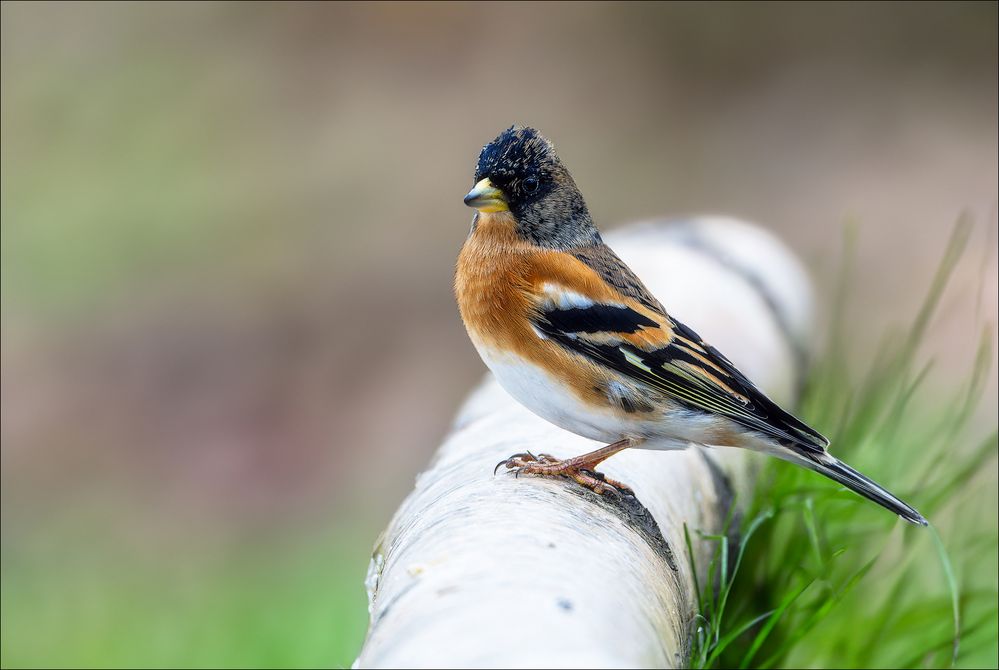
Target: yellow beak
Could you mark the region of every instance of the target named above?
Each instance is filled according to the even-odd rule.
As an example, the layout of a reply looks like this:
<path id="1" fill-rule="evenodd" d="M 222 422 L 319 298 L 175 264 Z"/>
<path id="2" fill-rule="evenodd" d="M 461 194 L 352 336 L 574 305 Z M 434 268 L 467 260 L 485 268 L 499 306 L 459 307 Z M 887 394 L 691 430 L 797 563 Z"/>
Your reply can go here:
<path id="1" fill-rule="evenodd" d="M 509 211 L 509 207 L 505 195 L 500 189 L 495 187 L 487 177 L 478 182 L 469 193 L 465 196 L 463 201 L 467 206 L 475 208 L 481 212 L 488 213 Z"/>

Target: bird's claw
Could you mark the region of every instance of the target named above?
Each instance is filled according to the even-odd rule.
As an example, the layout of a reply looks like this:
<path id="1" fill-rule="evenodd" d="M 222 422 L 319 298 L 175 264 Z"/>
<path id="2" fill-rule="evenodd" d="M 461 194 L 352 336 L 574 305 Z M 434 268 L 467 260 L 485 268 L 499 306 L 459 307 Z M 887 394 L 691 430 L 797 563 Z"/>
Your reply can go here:
<path id="1" fill-rule="evenodd" d="M 524 469 L 539 466 L 546 466 L 561 463 L 556 458 L 548 454 L 543 454 L 535 455 L 529 451 L 514 454 L 507 458 L 498 462 L 494 468 L 493 474 L 495 475 L 501 467 L 505 466 L 508 470 L 512 471 L 515 476 L 520 474 Z M 535 474 L 549 474 L 544 472 L 539 472 Z"/>
<path id="2" fill-rule="evenodd" d="M 544 476 L 556 476 L 570 479 L 600 495 L 609 494 L 617 498 L 627 495 L 634 495 L 631 488 L 596 471 L 578 467 L 569 461 L 561 461 L 549 454 L 538 454 L 537 456 L 527 451 L 515 454 L 499 462 L 495 467 L 493 472 L 494 476 L 503 466 L 517 478 L 522 474 L 528 474 Z"/>

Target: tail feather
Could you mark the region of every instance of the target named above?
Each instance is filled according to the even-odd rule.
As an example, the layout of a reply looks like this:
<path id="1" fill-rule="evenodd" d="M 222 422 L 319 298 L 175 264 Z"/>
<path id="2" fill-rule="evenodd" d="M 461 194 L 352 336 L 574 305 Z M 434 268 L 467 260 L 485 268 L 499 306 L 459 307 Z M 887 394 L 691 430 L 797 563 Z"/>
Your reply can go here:
<path id="1" fill-rule="evenodd" d="M 826 453 L 820 455 L 797 452 L 799 463 L 839 483 L 865 498 L 886 508 L 910 523 L 927 526 L 928 522 L 918 511 L 870 479 L 843 462 Z"/>

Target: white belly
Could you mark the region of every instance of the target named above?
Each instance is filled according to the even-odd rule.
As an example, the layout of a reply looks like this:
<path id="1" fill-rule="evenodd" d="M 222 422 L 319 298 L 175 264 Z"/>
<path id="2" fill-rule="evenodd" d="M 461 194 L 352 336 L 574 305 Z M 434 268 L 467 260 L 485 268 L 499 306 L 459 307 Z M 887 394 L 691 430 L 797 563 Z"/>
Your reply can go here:
<path id="1" fill-rule="evenodd" d="M 627 437 L 645 437 L 642 422 L 623 419 L 610 409 L 604 410 L 583 403 L 559 381 L 540 368 L 521 359 L 491 351 L 484 347 L 479 350 L 480 355 L 500 384 L 509 394 L 534 413 L 559 427 L 587 438 L 608 443 Z"/>

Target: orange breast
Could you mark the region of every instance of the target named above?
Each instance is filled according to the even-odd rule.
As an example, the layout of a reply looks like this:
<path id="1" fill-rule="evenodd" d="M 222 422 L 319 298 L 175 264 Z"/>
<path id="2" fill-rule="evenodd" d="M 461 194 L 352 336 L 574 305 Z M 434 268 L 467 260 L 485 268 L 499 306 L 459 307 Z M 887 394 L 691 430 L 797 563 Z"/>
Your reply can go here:
<path id="1" fill-rule="evenodd" d="M 513 217 L 506 213 L 479 214 L 475 231 L 470 235 L 459 255 L 455 277 L 455 292 L 462 318 L 470 335 L 477 345 L 508 348 L 526 336 L 525 329 L 530 327 L 527 318 L 531 306 L 529 276 L 531 249 L 515 235 Z"/>
<path id="2" fill-rule="evenodd" d="M 520 239 L 515 232 L 515 222 L 508 212 L 492 214 L 479 214 L 476 229 L 466 242 L 459 256 L 455 279 L 455 291 L 462 318 L 476 348 L 505 353 L 543 369 L 583 401 L 606 408 L 612 405 L 603 390 L 611 377 L 607 371 L 550 341 L 539 337 L 532 327 L 531 321 L 541 285 L 552 281 L 579 287 L 595 299 L 614 299 L 613 291 L 603 284 L 596 275 L 589 276 L 578 268 L 575 259 L 563 253 L 541 250 Z"/>

